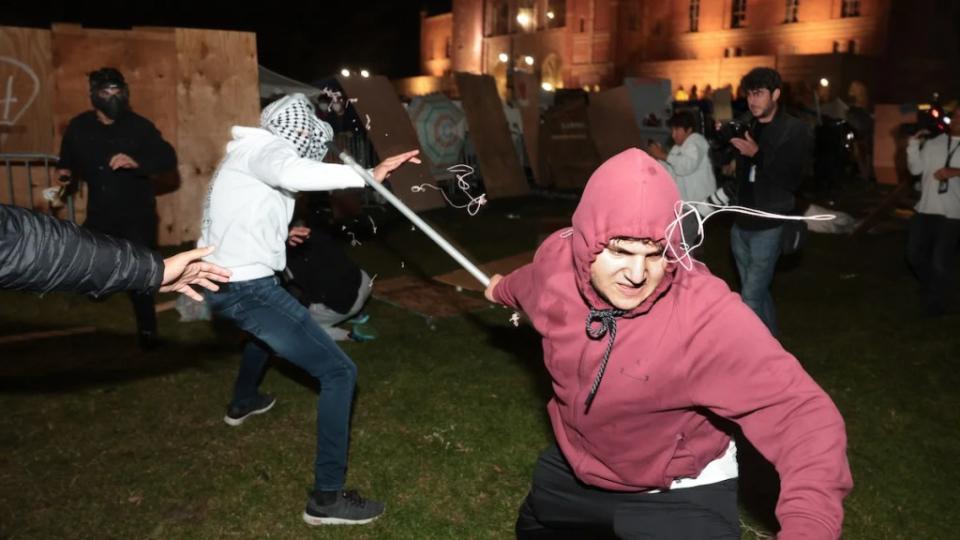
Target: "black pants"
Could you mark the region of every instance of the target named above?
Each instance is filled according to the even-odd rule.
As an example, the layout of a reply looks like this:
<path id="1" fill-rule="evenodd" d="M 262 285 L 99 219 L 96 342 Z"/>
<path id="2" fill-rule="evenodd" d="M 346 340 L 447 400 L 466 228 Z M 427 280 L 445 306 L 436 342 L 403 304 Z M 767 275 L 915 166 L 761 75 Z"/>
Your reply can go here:
<path id="1" fill-rule="evenodd" d="M 90 214 L 83 227 L 105 234 L 130 241 L 138 245 L 153 249 L 156 243 L 156 234 L 157 222 L 155 210 L 148 211 L 144 210 L 143 214 L 135 217 L 120 218 L 108 215 L 101 212 Z M 155 337 L 157 330 L 157 321 L 155 307 L 155 298 L 152 294 L 129 292 L 128 294 L 134 309 L 138 332 L 142 337 L 145 333 Z"/>
<path id="2" fill-rule="evenodd" d="M 535 469 L 532 487 L 521 507 L 516 525 L 517 538 L 523 540 L 546 539 L 659 539 L 680 540 L 737 539 L 741 537 L 737 504 L 737 480 L 733 479 L 713 484 L 652 494 L 609 491 L 585 485 L 577 479 L 555 443 L 554 444 L 541 454 Z"/>
<path id="3" fill-rule="evenodd" d="M 960 220 L 947 218 L 941 215 L 924 214 L 918 212 L 910 220 L 907 254 L 909 263 L 920 281 L 923 306 L 928 314 L 936 315 L 944 312 L 949 300 L 952 263 L 960 236 Z"/>

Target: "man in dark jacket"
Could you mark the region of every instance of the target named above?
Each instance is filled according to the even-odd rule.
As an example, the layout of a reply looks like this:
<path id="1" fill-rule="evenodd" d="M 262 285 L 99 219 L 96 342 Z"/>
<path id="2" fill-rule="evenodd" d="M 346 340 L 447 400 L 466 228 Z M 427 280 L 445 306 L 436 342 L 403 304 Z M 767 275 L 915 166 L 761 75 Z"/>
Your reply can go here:
<path id="1" fill-rule="evenodd" d="M 741 88 L 746 94 L 751 117 L 745 138 L 734 138 L 730 140 L 739 153 L 736 159 L 737 196 L 739 205 L 762 211 L 781 214 L 794 212 L 796 202 L 794 194 L 800 186 L 805 168 L 811 156 L 812 137 L 807 126 L 778 107 L 782 83 L 779 73 L 770 68 L 755 68 L 742 78 Z M 760 318 L 774 335 L 778 334 L 773 303 L 769 289 L 780 252 L 784 226 L 782 221 L 739 214 L 731 231 L 731 244 L 741 282 L 741 295 L 744 301 Z"/>
<path id="2" fill-rule="evenodd" d="M 195 284 L 216 292 L 219 288 L 214 282 L 227 282 L 231 272 L 216 265 L 198 260 L 213 252 L 213 247 L 193 249 L 162 260 L 157 253 L 127 241 L 83 229 L 72 223 L 13 206 L 0 205 L 0 289 L 28 290 L 43 293 L 54 291 L 72 291 L 97 297 L 124 290 L 152 294 L 156 292 L 178 292 L 199 301 L 203 298 L 190 287 Z"/>
<path id="3" fill-rule="evenodd" d="M 90 97 L 93 109 L 77 116 L 70 121 L 63 138 L 57 174 L 87 182 L 89 197 L 85 227 L 148 247 L 154 247 L 157 225 L 156 206 L 152 176 L 176 169 L 176 153 L 150 121 L 130 110 L 128 87 L 122 74 L 114 68 L 102 68 L 89 75 Z M 152 295 L 131 292 L 141 346 L 152 349 L 156 339 L 156 317 Z"/>

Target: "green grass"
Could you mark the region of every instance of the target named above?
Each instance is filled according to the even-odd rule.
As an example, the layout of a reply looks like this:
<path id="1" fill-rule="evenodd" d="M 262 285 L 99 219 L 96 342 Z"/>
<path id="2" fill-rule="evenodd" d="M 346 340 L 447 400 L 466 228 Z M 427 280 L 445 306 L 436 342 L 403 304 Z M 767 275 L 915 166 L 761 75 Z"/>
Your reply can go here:
<path id="1" fill-rule="evenodd" d="M 536 454 L 551 440 L 544 407 L 549 391 L 539 356 L 539 339 L 528 327 L 512 328 L 507 310 L 492 308 L 468 315 L 431 321 L 376 300 L 368 308 L 380 337 L 372 343 L 344 345 L 361 370 L 353 420 L 349 484 L 388 503 L 387 515 L 372 526 L 310 529 L 299 518 L 311 482 L 316 398 L 308 378 L 281 363 L 267 373 L 262 387 L 280 398 L 274 410 L 233 430 L 221 423 L 239 356 L 237 332 L 205 323 L 178 323 L 175 312 L 161 315 L 164 348 L 144 355 L 136 349 L 130 305 L 121 294 L 101 303 L 70 295 L 34 295 L 0 292 L 0 335 L 92 325 L 100 330 L 92 334 L 0 346 L 0 538 L 352 538 L 510 538 L 516 509 L 526 492 Z M 937 320 L 919 319 L 914 286 L 903 265 L 904 234 L 894 232 L 860 239 L 814 235 L 800 260 L 786 261 L 773 286 L 784 343 L 834 399 L 847 421 L 855 488 L 846 503 L 845 539 L 952 538 L 960 524 L 953 502 L 960 477 L 956 461 L 960 420 L 958 315 Z M 447 209 L 426 216 L 477 260 L 488 260 L 532 248 L 543 232 L 534 216 L 568 216 L 573 203 L 527 199 L 492 203 L 475 219 Z M 373 214 L 381 231 L 354 251 L 366 270 L 386 278 L 408 272 L 431 276 L 457 267 L 438 248 L 395 216 Z M 744 450 L 742 519 L 751 529 L 769 532 L 774 492 L 769 468 Z M 710 223 L 705 258 L 716 274 L 733 282 L 725 223 Z"/>

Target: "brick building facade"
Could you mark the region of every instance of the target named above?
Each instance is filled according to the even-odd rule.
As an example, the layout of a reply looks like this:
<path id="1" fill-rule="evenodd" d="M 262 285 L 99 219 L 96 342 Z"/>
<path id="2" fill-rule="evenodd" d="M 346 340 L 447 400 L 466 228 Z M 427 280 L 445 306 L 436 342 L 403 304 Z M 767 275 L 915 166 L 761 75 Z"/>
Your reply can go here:
<path id="1" fill-rule="evenodd" d="M 546 88 L 604 88 L 618 85 L 627 75 L 670 78 L 674 88 L 736 85 L 743 73 L 757 65 L 776 67 L 798 92 L 805 93 L 804 87 L 827 77 L 835 95 L 845 96 L 852 82 L 860 81 L 873 99 L 890 102 L 926 99 L 932 91 L 956 95 L 960 79 L 957 75 L 960 1 L 944 0 L 453 0 L 451 13 L 421 19 L 422 73 L 441 79 L 453 71 L 493 74 L 505 93 L 508 68 L 536 73 Z"/>

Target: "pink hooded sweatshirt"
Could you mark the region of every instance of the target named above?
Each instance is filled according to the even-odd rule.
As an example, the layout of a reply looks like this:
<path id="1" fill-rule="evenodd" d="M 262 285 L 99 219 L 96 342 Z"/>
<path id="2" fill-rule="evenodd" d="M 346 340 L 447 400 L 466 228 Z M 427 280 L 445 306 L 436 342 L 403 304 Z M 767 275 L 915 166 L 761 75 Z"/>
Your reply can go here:
<path id="1" fill-rule="evenodd" d="M 609 333 L 596 339 L 588 336 L 585 323 L 591 307 L 600 311 L 613 308 L 590 285 L 590 266 L 611 237 L 665 239 L 666 226 L 675 219 L 674 206 L 679 196 L 672 178 L 657 162 L 638 149 L 626 150 L 602 164 L 591 177 L 573 217 L 573 229 L 552 234 L 538 249 L 533 262 L 504 277 L 492 293 L 497 301 L 525 312 L 542 337 L 545 365 L 551 375 L 554 394 L 547 407 L 557 442 L 580 480 L 606 490 L 631 491 L 667 488 L 675 478 L 697 477 L 703 468 L 726 451 L 730 438 L 704 415 L 704 409 L 737 423 L 754 446 L 776 467 L 782 483 L 776 512 L 782 528 L 779 539 L 834 539 L 840 536 L 843 515 L 842 500 L 852 487 L 843 420 L 833 402 L 736 294 L 698 262 L 691 271 L 672 263 L 655 292 L 635 309 L 616 319 L 616 336 L 603 377 L 589 410 L 585 406 L 610 338 Z"/>

